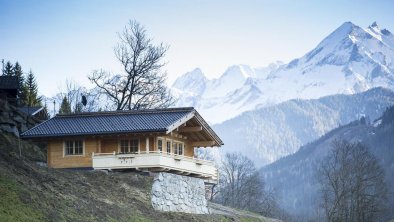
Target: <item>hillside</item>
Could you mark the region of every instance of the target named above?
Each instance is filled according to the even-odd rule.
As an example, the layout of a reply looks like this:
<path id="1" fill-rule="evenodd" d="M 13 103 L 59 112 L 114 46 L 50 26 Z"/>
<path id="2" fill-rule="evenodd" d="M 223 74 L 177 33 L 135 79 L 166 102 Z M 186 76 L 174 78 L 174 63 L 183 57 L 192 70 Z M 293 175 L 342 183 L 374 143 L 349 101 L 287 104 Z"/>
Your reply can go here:
<path id="1" fill-rule="evenodd" d="M 0 221 L 275 221 L 252 213 L 225 208 L 219 205 L 212 205 L 211 210 L 215 215 L 197 215 L 178 213 L 164 213 L 153 210 L 150 201 L 150 189 L 153 178 L 133 172 L 115 172 L 107 173 L 99 171 L 73 170 L 62 170 L 50 169 L 45 166 L 45 154 L 39 147 L 24 141 L 20 141 L 22 158 L 19 156 L 18 141 L 14 136 L 6 134 L 0 134 L 0 197 Z"/>
<path id="2" fill-rule="evenodd" d="M 260 108 L 253 111 L 246 112 L 221 124 L 212 126 L 225 143 L 223 152 L 234 152 L 244 148 L 249 151 L 243 153 L 253 160 L 255 164 L 261 166 L 265 164 L 270 163 L 284 156 L 294 153 L 303 145 L 316 139 L 340 125 L 344 125 L 363 116 L 367 116 L 371 119 L 375 119 L 379 117 L 387 107 L 394 105 L 394 92 L 381 88 L 375 88 L 362 93 L 351 95 L 336 95 L 324 97 L 314 100 L 290 100 L 274 106 Z"/>
<path id="3" fill-rule="evenodd" d="M 305 218 L 316 217 L 319 204 L 318 195 L 318 185 L 315 176 L 315 171 L 321 159 L 325 157 L 331 147 L 332 142 L 337 139 L 345 139 L 352 142 L 356 142 L 360 141 L 366 144 L 370 150 L 379 160 L 386 173 L 386 182 L 391 193 L 388 203 L 388 209 L 393 209 L 394 205 L 394 152 L 393 148 L 394 140 L 394 107 L 385 111 L 382 118 L 372 124 L 362 121 L 355 121 L 349 124 L 336 128 L 315 141 L 302 147 L 295 154 L 287 156 L 273 163 L 262 168 L 261 173 L 269 187 L 274 187 L 280 193 L 281 205 L 291 213 L 305 219 Z M 390 218 L 394 217 L 394 213 L 388 211 L 386 216 Z"/>

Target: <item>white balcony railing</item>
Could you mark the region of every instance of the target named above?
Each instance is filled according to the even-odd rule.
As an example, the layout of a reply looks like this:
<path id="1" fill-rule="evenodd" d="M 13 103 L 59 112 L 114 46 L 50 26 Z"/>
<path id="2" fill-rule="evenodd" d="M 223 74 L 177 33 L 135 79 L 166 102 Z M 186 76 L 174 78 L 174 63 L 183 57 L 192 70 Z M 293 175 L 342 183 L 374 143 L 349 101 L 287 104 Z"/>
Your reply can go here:
<path id="1" fill-rule="evenodd" d="M 95 169 L 125 169 L 129 168 L 148 169 L 156 169 L 166 171 L 171 170 L 181 174 L 189 175 L 203 178 L 208 180 L 213 183 L 217 182 L 218 176 L 218 171 L 213 162 L 189 157 L 181 155 L 167 154 L 169 153 L 154 151 L 148 153 L 144 152 L 133 154 L 118 154 L 114 152 L 112 153 L 92 153 L 93 167 Z"/>

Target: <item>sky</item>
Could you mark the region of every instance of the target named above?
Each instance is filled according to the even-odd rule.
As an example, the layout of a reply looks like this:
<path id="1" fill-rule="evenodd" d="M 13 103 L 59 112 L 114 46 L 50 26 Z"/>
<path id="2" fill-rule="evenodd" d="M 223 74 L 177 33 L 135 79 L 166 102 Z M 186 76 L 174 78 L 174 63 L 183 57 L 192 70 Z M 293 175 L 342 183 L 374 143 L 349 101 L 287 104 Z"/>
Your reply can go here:
<path id="1" fill-rule="evenodd" d="M 317 1 L 305 0 L 253 0 L 231 1 L 192 0 L 188 1 L 178 0 L 134 0 L 86 0 L 42 1 L 0 0 L 0 59 L 13 62 L 19 61 L 25 73 L 31 69 L 37 78 L 40 94 L 51 97 L 64 87 L 66 79 L 87 87 L 92 86 L 87 77 L 94 70 L 103 69 L 115 73 L 121 71 L 121 66 L 115 58 L 113 49 L 118 41 L 117 33 L 121 32 L 129 20 L 135 20 L 143 25 L 156 44 L 163 42 L 170 47 L 164 60 L 168 63 L 164 68 L 168 75 L 168 84 L 172 83 L 179 76 L 198 67 L 210 78 L 218 77 L 231 65 L 244 64 L 256 67 L 263 67 L 278 60 L 286 62 L 303 55 L 313 48 L 325 37 L 346 21 L 350 21 L 362 27 L 366 27 L 376 21 L 381 28 L 386 28 L 394 33 L 394 1 L 338 0 Z"/>

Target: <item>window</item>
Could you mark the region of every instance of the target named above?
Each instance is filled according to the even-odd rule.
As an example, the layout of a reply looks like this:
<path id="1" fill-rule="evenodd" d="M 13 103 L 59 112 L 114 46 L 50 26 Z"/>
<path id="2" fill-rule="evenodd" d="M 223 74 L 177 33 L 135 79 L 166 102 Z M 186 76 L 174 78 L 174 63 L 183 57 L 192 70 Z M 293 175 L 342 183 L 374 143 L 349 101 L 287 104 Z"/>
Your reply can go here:
<path id="1" fill-rule="evenodd" d="M 183 143 L 179 143 L 178 146 L 178 155 L 183 155 Z"/>
<path id="2" fill-rule="evenodd" d="M 137 153 L 138 151 L 139 142 L 138 139 L 134 139 L 130 140 L 130 152 L 133 153 Z"/>
<path id="3" fill-rule="evenodd" d="M 138 139 L 133 139 L 131 140 L 121 140 L 120 143 L 120 152 L 123 153 L 137 153 L 138 151 L 139 142 Z"/>
<path id="4" fill-rule="evenodd" d="M 83 155 L 83 142 L 82 140 L 78 140 L 72 141 L 73 140 L 69 140 L 64 142 L 65 152 L 65 156 L 74 155 Z"/>
<path id="5" fill-rule="evenodd" d="M 174 141 L 173 142 L 173 150 L 174 154 L 177 154 L 178 152 L 178 143 Z"/>
<path id="6" fill-rule="evenodd" d="M 166 141 L 166 143 L 167 153 L 170 154 L 171 152 L 171 141 Z"/>
<path id="7" fill-rule="evenodd" d="M 121 140 L 120 143 L 120 152 L 123 153 L 128 153 L 129 151 L 129 141 L 127 140 Z"/>
<path id="8" fill-rule="evenodd" d="M 183 145 L 184 147 L 183 143 L 179 142 L 174 142 L 174 154 L 179 155 L 183 155 Z"/>
<path id="9" fill-rule="evenodd" d="M 184 151 L 183 153 L 184 149 L 184 144 L 181 142 L 175 142 L 174 140 L 173 145 L 173 150 L 174 154 L 179 155 L 183 155 Z"/>
<path id="10" fill-rule="evenodd" d="M 158 139 L 158 145 L 157 143 L 158 147 L 157 145 L 159 151 L 162 152 L 163 148 L 163 140 L 162 139 Z"/>

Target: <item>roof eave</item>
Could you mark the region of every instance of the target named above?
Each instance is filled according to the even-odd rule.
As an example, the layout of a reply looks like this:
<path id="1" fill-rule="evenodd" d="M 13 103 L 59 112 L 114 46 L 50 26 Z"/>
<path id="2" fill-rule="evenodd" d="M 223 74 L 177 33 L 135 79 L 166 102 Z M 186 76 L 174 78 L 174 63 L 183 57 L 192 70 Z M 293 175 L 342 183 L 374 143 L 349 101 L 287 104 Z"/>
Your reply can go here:
<path id="1" fill-rule="evenodd" d="M 213 146 L 214 147 L 220 147 L 224 144 L 217 134 L 214 131 L 209 125 L 195 109 L 193 109 L 192 112 L 189 113 L 181 119 L 178 120 L 174 123 L 169 126 L 166 133 L 168 134 L 170 133 L 183 124 L 194 117 L 197 119 L 197 120 L 201 125 L 207 132 L 212 139 L 213 139 L 215 143 Z"/>
<path id="2" fill-rule="evenodd" d="M 151 130 L 147 130 L 129 131 L 109 132 L 98 132 L 90 133 L 92 132 L 87 133 L 83 133 L 63 134 L 50 134 L 30 135 L 23 135 L 23 132 L 20 137 L 24 139 L 43 138 L 52 138 L 61 137 L 80 136 L 87 136 L 106 135 L 126 134 L 135 133 L 161 133 L 166 132 L 167 129 L 163 128 L 164 129 Z"/>
<path id="3" fill-rule="evenodd" d="M 31 114 L 32 116 L 36 114 L 42 110 L 43 110 L 43 107 L 40 107 L 40 108 L 36 110 L 36 111 Z"/>
<path id="4" fill-rule="evenodd" d="M 215 146 L 219 147 L 225 144 L 223 142 L 220 138 L 216 133 L 202 117 L 196 110 L 195 113 L 196 118 L 200 123 L 207 131 L 212 139 L 214 140 L 217 145 Z"/>

